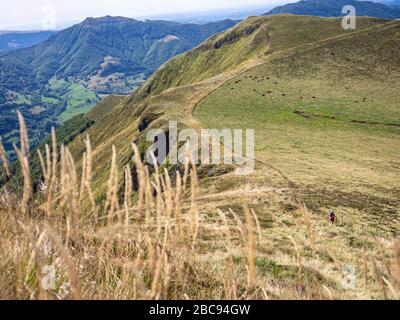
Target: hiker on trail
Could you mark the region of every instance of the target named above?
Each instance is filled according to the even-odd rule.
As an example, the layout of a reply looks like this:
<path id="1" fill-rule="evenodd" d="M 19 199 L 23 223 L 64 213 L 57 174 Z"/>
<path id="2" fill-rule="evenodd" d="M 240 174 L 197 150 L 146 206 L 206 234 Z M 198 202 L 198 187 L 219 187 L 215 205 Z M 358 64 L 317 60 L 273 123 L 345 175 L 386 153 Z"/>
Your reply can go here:
<path id="1" fill-rule="evenodd" d="M 333 225 L 336 221 L 336 216 L 333 210 L 331 210 L 329 214 L 330 221 Z"/>

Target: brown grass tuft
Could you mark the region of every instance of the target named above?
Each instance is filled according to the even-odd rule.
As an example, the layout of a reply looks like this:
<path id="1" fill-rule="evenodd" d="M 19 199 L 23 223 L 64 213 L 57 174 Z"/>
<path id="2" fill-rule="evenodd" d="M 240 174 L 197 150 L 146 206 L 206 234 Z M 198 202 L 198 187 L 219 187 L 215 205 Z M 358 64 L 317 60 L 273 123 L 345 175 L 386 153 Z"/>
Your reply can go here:
<path id="1" fill-rule="evenodd" d="M 16 148 L 24 179 L 23 195 L 11 194 L 4 188 L 0 193 L 0 298 L 9 299 L 314 299 L 337 299 L 353 297 L 339 287 L 341 278 L 329 277 L 340 265 L 334 260 L 333 264 L 322 264 L 321 256 L 325 252 L 334 252 L 335 247 L 320 243 L 321 234 L 316 235 L 317 222 L 311 222 L 310 212 L 305 208 L 300 209 L 305 222 L 294 226 L 295 232 L 290 228 L 284 214 L 277 212 L 272 226 L 267 226 L 252 207 L 246 205 L 242 211 L 216 209 L 200 201 L 201 183 L 198 179 L 197 167 L 187 161 L 181 172 L 169 172 L 162 164 L 150 168 L 142 160 L 137 146 L 133 144 L 134 158 L 119 171 L 117 150 L 113 146 L 106 194 L 96 205 L 92 191 L 92 152 L 89 138 L 85 140 L 86 150 L 79 168 L 66 145 L 57 148 L 54 130 L 52 134 L 52 146 L 46 146 L 45 155 L 38 153 L 45 187 L 43 192 L 32 194 L 28 157 L 26 129 L 21 119 L 21 149 Z M 399 242 L 389 243 L 382 241 L 376 244 L 377 252 L 370 264 L 366 255 L 359 271 L 366 280 L 360 295 L 398 300 L 400 289 L 400 255 Z M 44 286 L 48 279 L 54 279 L 53 287 Z M 283 234 L 282 238 L 272 237 L 272 227 L 277 234 Z M 308 249 L 311 245 L 311 259 Z"/>

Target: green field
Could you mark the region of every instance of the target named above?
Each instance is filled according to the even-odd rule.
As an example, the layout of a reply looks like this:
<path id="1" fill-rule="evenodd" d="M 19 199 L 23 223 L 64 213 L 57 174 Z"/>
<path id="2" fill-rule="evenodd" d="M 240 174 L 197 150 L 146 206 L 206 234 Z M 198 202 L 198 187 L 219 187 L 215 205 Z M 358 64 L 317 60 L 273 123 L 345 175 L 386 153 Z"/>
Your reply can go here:
<path id="1" fill-rule="evenodd" d="M 66 110 L 61 113 L 58 117 L 60 121 L 64 122 L 69 119 L 70 119 L 76 115 L 86 113 L 99 101 L 99 97 L 93 92 L 85 88 L 81 85 L 75 83 L 71 83 L 64 80 L 53 79 L 49 81 L 49 86 L 50 91 L 57 95 L 60 95 L 60 99 L 66 103 Z M 61 102 L 54 98 L 42 97 L 42 101 L 48 103 L 53 104 L 57 104 Z"/>
<path id="2" fill-rule="evenodd" d="M 50 97 L 42 96 L 41 101 L 46 104 L 56 104 L 61 102 L 58 99 Z"/>

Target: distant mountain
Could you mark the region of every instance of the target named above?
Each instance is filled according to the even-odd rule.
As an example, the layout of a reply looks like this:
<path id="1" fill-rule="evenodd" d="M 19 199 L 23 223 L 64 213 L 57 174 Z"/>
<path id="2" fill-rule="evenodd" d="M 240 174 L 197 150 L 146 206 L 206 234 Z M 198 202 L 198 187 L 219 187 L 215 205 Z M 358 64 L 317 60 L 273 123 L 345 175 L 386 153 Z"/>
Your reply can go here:
<path id="1" fill-rule="evenodd" d="M 391 7 L 395 8 L 400 9 L 400 0 L 394 0 L 389 2 L 386 4 L 390 7 Z"/>
<path id="2" fill-rule="evenodd" d="M 227 20 L 205 24 L 187 24 L 163 21 L 141 21 L 120 17 L 91 18 L 51 36 L 45 41 L 33 47 L 13 51 L 0 56 L 0 134 L 8 150 L 12 149 L 11 142 L 15 140 L 17 127 L 15 109 L 21 110 L 26 118 L 31 134 L 33 144 L 38 143 L 49 131 L 51 127 L 76 115 L 87 111 L 100 100 L 99 94 L 129 94 L 160 66 L 175 55 L 188 51 L 215 33 L 225 30 L 235 25 L 235 21 Z"/>
<path id="3" fill-rule="evenodd" d="M 0 31 L 0 54 L 6 52 L 12 51 L 18 49 L 34 46 L 46 40 L 51 36 L 55 34 L 56 32 L 51 31 L 29 32 Z"/>
<path id="4" fill-rule="evenodd" d="M 365 16 L 388 19 L 400 19 L 400 9 L 393 7 L 389 7 L 385 4 L 368 1 L 342 0 L 304 0 L 295 3 L 291 3 L 277 7 L 266 13 L 266 15 L 283 14 L 292 14 L 316 16 L 327 17 L 337 17 L 342 16 L 342 8 L 347 5 L 351 5 L 355 7 L 357 16 Z"/>

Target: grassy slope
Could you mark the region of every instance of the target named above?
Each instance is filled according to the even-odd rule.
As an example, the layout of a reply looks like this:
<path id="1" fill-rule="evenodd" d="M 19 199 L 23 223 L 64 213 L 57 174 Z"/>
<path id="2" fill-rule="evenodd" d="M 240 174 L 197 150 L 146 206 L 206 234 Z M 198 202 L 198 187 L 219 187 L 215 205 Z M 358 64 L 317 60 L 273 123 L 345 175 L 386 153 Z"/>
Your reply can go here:
<path id="1" fill-rule="evenodd" d="M 203 178 L 199 207 L 202 213 L 212 217 L 217 207 L 225 211 L 231 208 L 242 215 L 242 204 L 248 204 L 259 216 L 266 244 L 257 254 L 259 262 L 267 257 L 284 265 L 291 264 L 294 253 L 288 234 L 301 244 L 307 242 L 298 201 L 304 199 L 307 188 L 295 188 L 281 171 L 297 182 L 296 177 L 304 177 L 304 185 L 311 187 L 310 179 L 318 180 L 319 188 L 327 183 L 321 176 L 330 171 L 337 180 L 337 162 L 349 164 L 358 170 L 364 170 L 362 164 L 368 157 L 361 158 L 358 167 L 353 155 L 365 156 L 365 149 L 354 148 L 355 143 L 366 145 L 363 139 L 381 147 L 396 165 L 394 146 L 397 128 L 367 126 L 351 124 L 349 120 L 367 118 L 361 103 L 371 111 L 375 110 L 370 100 L 384 96 L 382 112 L 375 111 L 382 121 L 396 121 L 396 109 L 390 102 L 399 98 L 389 85 L 398 83 L 396 77 L 386 79 L 386 85 L 370 92 L 373 83 L 362 69 L 350 69 L 361 56 L 355 52 L 350 62 L 338 48 L 349 48 L 353 40 L 357 40 L 353 48 L 368 56 L 370 63 L 386 69 L 390 63 L 381 52 L 366 51 L 365 40 L 379 48 L 380 33 L 389 41 L 396 33 L 378 26 L 386 21 L 360 18 L 357 32 L 342 31 L 339 20 L 289 16 L 274 17 L 252 18 L 234 29 L 216 36 L 189 53 L 178 57 L 165 65 L 131 98 L 109 97 L 89 112 L 87 117 L 96 121 L 91 128 L 76 138 L 70 145 L 75 158 L 79 159 L 84 151 L 84 137 L 90 134 L 94 149 L 94 186 L 98 200 L 102 199 L 108 177 L 112 145 L 116 145 L 120 169 L 131 160 L 130 142 L 134 141 L 143 146 L 144 134 L 138 131 L 139 118 L 155 112 L 161 116 L 149 126 L 158 128 L 171 119 L 178 119 L 183 125 L 199 127 L 200 123 L 192 116 L 193 108 L 205 98 L 195 111 L 206 127 L 255 127 L 257 135 L 257 156 L 264 161 L 257 164 L 255 175 L 248 177 L 239 177 L 223 171 L 212 175 L 200 169 Z M 340 282 L 340 263 L 351 263 L 359 267 L 365 245 L 370 246 L 369 235 L 389 235 L 395 232 L 396 223 L 376 225 L 378 220 L 367 221 L 363 210 L 351 210 L 352 215 L 343 215 L 346 209 L 340 212 L 340 222 L 333 230 L 327 222 L 325 215 L 314 215 L 314 229 L 318 237 L 317 261 L 311 262 L 310 247 L 305 246 L 301 254 L 304 264 L 316 263 L 319 271 Z M 318 117 L 307 120 L 292 113 L 297 110 L 336 116 L 336 121 Z M 377 291 L 367 291 L 361 286 L 350 294 L 359 297 L 378 297 Z M 315 162 L 313 168 L 323 167 L 314 173 L 300 163 L 307 158 Z M 343 86 L 357 86 L 350 99 Z M 351 83 L 345 83 L 339 70 L 351 75 Z M 249 35 L 242 32 L 255 24 L 261 25 Z M 258 82 L 243 76 L 267 77 L 271 79 Z M 384 179 L 395 185 L 395 178 L 391 179 L 392 169 Z M 369 197 L 359 199 L 362 207 L 369 203 Z M 231 42 L 230 35 L 236 32 L 242 35 Z M 262 97 L 263 91 L 273 90 L 272 96 Z M 350 106 L 345 113 L 341 113 L 339 105 Z M 351 135 L 350 143 L 338 144 L 338 140 L 343 141 Z M 377 157 L 379 165 L 386 166 L 383 158 Z M 334 197 L 342 197 L 337 189 L 332 191 Z M 375 63 L 371 58 L 377 56 L 382 60 Z M 312 199 L 315 193 L 309 192 L 307 198 Z M 272 168 L 269 163 L 278 165 L 279 169 Z M 357 106 L 350 101 L 360 99 Z M 359 67 L 369 66 L 360 61 Z M 368 254 L 375 254 L 371 246 Z M 363 34 L 362 28 L 371 28 Z M 304 133 L 309 139 L 300 139 Z M 297 170 L 293 175 L 288 169 Z M 333 59 L 332 50 L 337 53 Z M 353 182 L 348 188 L 355 188 Z M 323 73 L 323 69 L 333 71 Z M 354 172 L 349 167 L 346 172 Z"/>
<path id="2" fill-rule="evenodd" d="M 400 231 L 391 221 L 399 218 L 398 205 L 400 186 L 398 161 L 399 157 L 400 112 L 398 106 L 400 95 L 398 88 L 400 84 L 399 37 L 400 24 L 396 22 L 371 29 L 367 32 L 360 32 L 349 39 L 335 38 L 316 44 L 311 48 L 294 50 L 284 57 L 269 62 L 237 77 L 203 100 L 195 112 L 206 127 L 256 128 L 256 157 L 280 169 L 299 186 L 304 201 L 315 209 L 335 207 L 343 214 L 351 213 L 351 209 L 377 216 L 373 218 L 377 227 L 382 219 L 388 223 L 384 226 L 396 234 Z"/>
<path id="3" fill-rule="evenodd" d="M 204 82 L 192 88 L 190 84 L 214 75 L 218 76 L 220 72 L 237 69 L 238 58 L 230 59 L 229 55 L 217 71 L 209 71 L 209 59 L 212 55 L 217 61 L 223 59 L 228 48 L 223 47 L 219 50 L 206 50 L 205 46 L 210 47 L 231 33 L 228 31 L 212 37 L 209 41 L 188 53 L 173 59 L 157 71 L 145 84 L 142 88 L 131 97 L 127 98 L 119 98 L 113 97 L 107 98 L 100 104 L 87 114 L 87 117 L 96 121 L 95 125 L 73 142 L 72 149 L 78 159 L 84 150 L 82 142 L 86 134 L 89 134 L 95 147 L 94 162 L 100 173 L 94 180 L 99 190 L 104 190 L 108 173 L 107 168 L 112 144 L 116 146 L 119 153 L 127 163 L 132 155 L 130 146 L 131 142 L 139 139 L 143 140 L 144 134 L 138 131 L 139 118 L 144 114 L 154 112 L 165 115 L 154 123 L 165 123 L 168 119 L 177 117 L 182 118 L 182 110 L 191 99 L 204 90 L 208 92 L 215 86 L 214 82 Z M 249 36 L 243 36 L 240 40 L 225 45 L 232 49 L 240 50 L 243 58 L 244 63 L 247 57 L 256 56 L 266 45 L 265 41 L 258 51 L 254 49 L 253 43 L 262 32 L 258 30 Z M 242 29 L 252 25 L 253 21 L 260 20 L 264 22 L 265 18 L 255 18 L 235 30 L 241 34 Z M 197 72 L 203 63 L 207 64 L 201 68 L 204 72 Z M 221 83 L 225 78 L 215 81 Z M 192 61 L 197 67 L 192 66 Z M 184 58 L 190 56 L 190 60 Z M 181 87 L 176 87 L 179 83 Z"/>
<path id="4" fill-rule="evenodd" d="M 91 119 L 96 120 L 96 124 L 88 131 L 94 143 L 97 156 L 94 160 L 103 172 L 107 165 L 106 159 L 110 156 L 111 147 L 114 143 L 127 159 L 130 155 L 129 146 L 131 141 L 144 136 L 138 132 L 139 117 L 146 113 L 155 112 L 163 115 L 154 125 L 158 125 L 170 119 L 178 119 L 190 125 L 194 125 L 196 120 L 191 118 L 191 110 L 199 99 L 205 96 L 236 74 L 263 62 L 270 57 L 277 57 L 294 46 L 302 45 L 306 47 L 317 39 L 333 37 L 347 32 L 338 27 L 338 20 L 332 19 L 321 19 L 313 17 L 282 16 L 272 17 L 254 17 L 223 33 L 216 35 L 195 49 L 173 59 L 162 67 L 146 82 L 142 88 L 131 97 L 117 99 L 118 105 L 113 99 L 107 99 L 91 111 L 87 116 Z M 359 19 L 359 28 L 366 28 L 385 21 L 375 19 Z M 81 155 L 83 135 L 73 143 L 76 156 Z M 105 122 L 103 115 L 105 108 L 110 110 Z M 101 179 L 98 184 L 102 186 L 105 182 Z"/>

